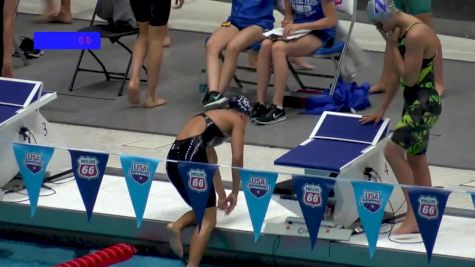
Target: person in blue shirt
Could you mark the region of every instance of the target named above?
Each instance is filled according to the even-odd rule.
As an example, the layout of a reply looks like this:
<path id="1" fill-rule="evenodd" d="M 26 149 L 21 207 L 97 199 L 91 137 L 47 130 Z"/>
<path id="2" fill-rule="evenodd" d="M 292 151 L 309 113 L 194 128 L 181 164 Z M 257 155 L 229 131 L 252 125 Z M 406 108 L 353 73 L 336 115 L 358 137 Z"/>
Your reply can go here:
<path id="1" fill-rule="evenodd" d="M 309 56 L 317 49 L 321 47 L 332 47 L 335 36 L 335 29 L 337 22 L 336 6 L 334 0 L 285 0 L 284 29 L 284 37 L 293 33 L 299 30 L 312 30 L 302 37 L 288 41 L 267 39 L 262 42 L 258 57 L 257 68 L 258 83 L 257 88 L 257 102 L 253 108 L 252 119 L 256 124 L 270 124 L 282 121 L 286 119 L 286 115 L 283 108 L 284 92 L 287 82 L 289 72 L 287 58 L 290 57 L 296 57 Z M 269 108 L 266 107 L 265 102 L 266 95 L 272 70 L 274 74 L 274 95 L 272 103 Z"/>
<path id="2" fill-rule="evenodd" d="M 275 6 L 275 0 L 233 0 L 232 5 L 231 14 L 226 22 L 222 23 L 220 27 L 213 32 L 206 44 L 206 65 L 208 86 L 208 90 L 203 99 L 203 106 L 206 110 L 218 107 L 227 102 L 224 92 L 228 89 L 236 68 L 239 54 L 255 43 L 260 42 L 263 38 L 263 32 L 272 28 L 274 23 L 273 11 Z M 224 49 L 224 62 L 221 67 L 220 55 Z"/>

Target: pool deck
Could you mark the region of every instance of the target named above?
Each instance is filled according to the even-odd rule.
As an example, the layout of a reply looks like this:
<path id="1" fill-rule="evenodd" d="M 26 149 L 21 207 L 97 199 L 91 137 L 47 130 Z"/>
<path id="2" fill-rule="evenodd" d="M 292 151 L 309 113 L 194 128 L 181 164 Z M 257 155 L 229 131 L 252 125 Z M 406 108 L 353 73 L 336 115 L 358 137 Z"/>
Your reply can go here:
<path id="1" fill-rule="evenodd" d="M 376 253 L 373 259 L 369 258 L 365 234 L 353 235 L 349 241 L 341 242 L 319 239 L 315 251 L 310 251 L 309 237 L 303 236 L 278 235 L 266 233 L 265 227 L 258 243 L 254 243 L 252 227 L 245 202 L 244 194 L 240 192 L 237 209 L 229 216 L 218 213 L 217 231 L 213 235 L 209 245 L 209 249 L 225 250 L 229 253 L 238 255 L 244 253 L 258 254 L 265 256 L 283 257 L 298 260 L 314 261 L 365 266 L 468 266 L 475 261 L 475 228 L 472 228 L 475 219 L 450 216 L 444 216 L 434 250 L 431 264 L 428 265 L 424 246 L 422 242 L 417 244 L 398 244 L 388 240 L 387 233 L 380 236 Z M 16 203 L 8 203 L 25 199 L 25 195 L 15 194 L 8 194 L 0 204 L 0 221 L 5 225 L 25 226 L 34 227 L 38 232 L 42 229 L 65 230 L 72 236 L 82 233 L 107 236 L 116 240 L 121 239 L 139 242 L 145 240 L 158 243 L 167 242 L 166 223 L 174 220 L 190 208 L 182 201 L 176 201 L 180 196 L 169 182 L 153 181 L 148 202 L 141 228 L 137 229 L 133 209 L 124 179 L 118 176 L 106 175 L 103 180 L 91 221 L 88 221 L 76 183 L 72 180 L 62 184 L 47 184 L 57 192 L 53 196 L 40 197 L 37 213 L 31 220 L 28 202 Z M 264 223 L 284 223 L 284 217 L 295 215 L 272 199 Z M 405 242 L 421 241 L 419 234 L 400 241 Z M 185 245 L 189 244 L 191 229 L 186 230 L 184 236 Z M 278 248 L 273 251 L 273 244 L 280 240 Z M 389 225 L 382 225 L 382 232 L 388 229 Z M 41 194 L 49 194 L 48 190 L 44 189 Z M 463 243 L 463 249 L 459 247 Z"/>

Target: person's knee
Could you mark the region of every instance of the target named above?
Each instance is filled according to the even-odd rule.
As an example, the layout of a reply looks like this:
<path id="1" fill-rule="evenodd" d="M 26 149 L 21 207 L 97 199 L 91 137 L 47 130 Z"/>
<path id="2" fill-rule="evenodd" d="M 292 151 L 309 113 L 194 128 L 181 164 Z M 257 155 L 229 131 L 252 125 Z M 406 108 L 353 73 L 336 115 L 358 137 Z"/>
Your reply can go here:
<path id="1" fill-rule="evenodd" d="M 274 42 L 272 40 L 268 39 L 267 39 L 263 41 L 262 41 L 260 50 L 269 51 L 271 50 Z"/>
<path id="2" fill-rule="evenodd" d="M 209 38 L 205 45 L 206 53 L 209 54 L 218 54 L 222 51 L 220 51 L 220 46 L 218 41 L 213 39 L 214 38 Z"/>
<path id="3" fill-rule="evenodd" d="M 287 46 L 285 42 L 277 42 L 272 45 L 272 52 L 273 56 L 276 55 L 280 56 L 284 55 L 285 57 L 286 53 L 286 50 Z"/>
<path id="4" fill-rule="evenodd" d="M 232 40 L 231 43 L 230 41 L 226 47 L 226 55 L 229 56 L 236 56 L 240 54 L 245 48 L 241 43 Z"/>

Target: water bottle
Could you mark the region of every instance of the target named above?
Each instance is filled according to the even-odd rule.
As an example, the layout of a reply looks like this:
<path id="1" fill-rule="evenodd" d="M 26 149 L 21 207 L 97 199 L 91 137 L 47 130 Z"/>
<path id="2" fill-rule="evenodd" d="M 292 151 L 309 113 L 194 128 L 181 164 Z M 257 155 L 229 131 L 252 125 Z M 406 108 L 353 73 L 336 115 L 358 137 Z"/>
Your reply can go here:
<path id="1" fill-rule="evenodd" d="M 199 92 L 202 98 L 203 98 L 207 91 L 208 90 L 207 81 L 206 69 L 201 69 L 199 85 Z"/>

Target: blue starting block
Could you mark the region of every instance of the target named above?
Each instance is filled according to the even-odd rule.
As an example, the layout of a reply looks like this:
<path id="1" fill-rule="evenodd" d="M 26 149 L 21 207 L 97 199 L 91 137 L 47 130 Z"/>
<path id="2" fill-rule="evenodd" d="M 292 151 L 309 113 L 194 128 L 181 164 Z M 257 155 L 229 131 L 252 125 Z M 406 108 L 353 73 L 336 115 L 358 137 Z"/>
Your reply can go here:
<path id="1" fill-rule="evenodd" d="M 383 148 L 389 137 L 388 128 L 390 119 L 385 119 L 377 124 L 360 124 L 361 115 L 331 112 L 324 112 L 317 123 L 307 140 L 275 160 L 275 165 L 303 168 L 305 174 L 323 177 L 330 177 L 336 179 L 333 196 L 329 199 L 330 207 L 328 219 L 332 223 L 326 224 L 346 228 L 354 224 L 359 217 L 354 201 L 354 195 L 351 183 L 343 179 L 355 179 L 368 180 L 364 170 L 373 169 L 378 181 L 389 183 L 398 183 L 384 156 Z M 399 207 L 404 200 L 402 190 L 396 186 L 390 201 L 394 207 Z M 285 187 L 293 195 L 291 181 L 287 181 L 276 186 L 277 191 Z M 302 217 L 297 202 L 295 204 L 296 209 L 290 209 Z M 386 211 L 393 212 L 387 207 Z"/>

